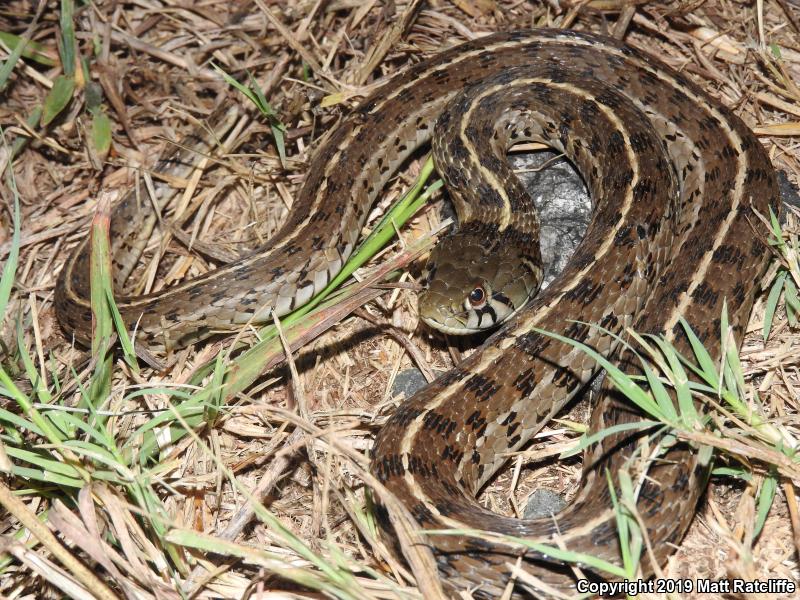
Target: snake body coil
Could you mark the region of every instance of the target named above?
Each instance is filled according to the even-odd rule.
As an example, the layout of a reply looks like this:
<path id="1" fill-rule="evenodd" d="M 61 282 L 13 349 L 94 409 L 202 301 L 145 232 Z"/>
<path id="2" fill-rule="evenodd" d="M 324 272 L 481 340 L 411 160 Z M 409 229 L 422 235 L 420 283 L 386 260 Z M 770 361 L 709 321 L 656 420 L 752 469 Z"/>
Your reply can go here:
<path id="1" fill-rule="evenodd" d="M 430 138 L 437 117 L 444 141 L 434 141 L 437 166 L 453 189 L 460 218 L 476 227 L 487 221 L 496 235 L 537 228 L 533 221 L 517 216 L 517 181 L 500 164 L 509 145 L 522 140 L 540 140 L 565 152 L 581 171 L 594 199 L 595 215 L 586 235 L 565 271 L 524 310 L 505 302 L 508 324 L 466 361 L 400 406 L 379 433 L 373 452 L 373 471 L 427 529 L 480 528 L 555 545 L 554 534 L 569 549 L 619 563 L 619 546 L 605 470 L 615 473 L 635 448 L 622 437 L 608 437 L 586 454 L 583 484 L 571 505 L 553 519 L 519 520 L 496 515 L 478 504 L 473 497 L 513 451 L 525 444 L 598 370 L 584 353 L 537 331 L 546 330 L 577 339 L 635 371 L 631 357 L 619 351 L 612 335 L 631 325 L 641 332 L 664 334 L 683 353 L 691 352 L 678 320 L 685 318 L 718 359 L 720 320 L 724 301 L 736 341 L 740 341 L 768 255 L 752 229 L 753 213 L 779 209 L 775 175 L 763 147 L 741 120 L 681 75 L 652 58 L 607 38 L 567 31 L 541 30 L 496 34 L 453 48 L 392 78 L 338 125 L 316 154 L 287 222 L 265 249 L 218 270 L 156 294 L 119 300 L 127 323 L 139 323 L 140 340 L 157 351 L 183 346 L 253 318 L 265 320 L 301 304 L 333 278 L 352 249 L 373 200 L 399 163 Z M 675 443 L 651 466 L 638 494 L 638 506 L 657 560 L 662 563 L 685 533 L 707 473 L 689 446 Z M 499 598 L 521 553 L 513 547 L 465 536 L 429 536 L 449 590 L 472 585 L 474 598 Z M 84 243 L 64 269 L 57 288 L 56 307 L 64 327 L 86 340 L 90 331 L 88 253 Z M 440 255 L 433 284 L 421 306 L 424 319 L 444 328 L 483 325 L 484 313 L 465 316 L 464 294 L 469 295 L 476 281 L 464 276 L 455 295 L 436 286 L 457 257 Z M 112 220 L 117 284 L 122 283 L 141 253 L 144 214 L 129 195 L 115 210 Z M 531 550 L 522 557 L 521 568 L 553 588 L 574 592 L 575 577 L 567 566 Z M 592 430 L 641 418 L 606 387 L 592 413 Z M 537 256 L 525 234 L 518 235 L 521 260 L 535 273 Z M 502 251 L 488 236 L 482 247 Z M 522 284 L 515 293 L 526 294 L 532 285 Z M 643 567 L 647 574 L 653 569 L 645 557 Z"/>

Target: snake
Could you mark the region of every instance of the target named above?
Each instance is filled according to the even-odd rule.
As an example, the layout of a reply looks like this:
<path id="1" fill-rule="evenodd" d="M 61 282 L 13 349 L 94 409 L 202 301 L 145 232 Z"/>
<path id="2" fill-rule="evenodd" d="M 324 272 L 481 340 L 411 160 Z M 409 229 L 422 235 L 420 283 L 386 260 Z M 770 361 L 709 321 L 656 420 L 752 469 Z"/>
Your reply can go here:
<path id="1" fill-rule="evenodd" d="M 395 172 L 417 149 L 432 142 L 435 163 L 455 205 L 460 226 L 432 252 L 419 308 L 422 320 L 447 332 L 471 332 L 500 324 L 476 352 L 394 409 L 376 435 L 370 463 L 374 475 L 409 511 L 423 531 L 457 529 L 458 535 L 427 534 L 446 595 L 467 589 L 478 599 L 576 592 L 577 575 L 597 579 L 614 578 L 584 563 L 568 564 L 542 548 L 556 547 L 620 564 L 621 551 L 609 482 L 642 451 L 642 437 L 619 433 L 604 438 L 585 451 L 582 481 L 569 506 L 548 518 L 520 519 L 493 513 L 475 498 L 501 467 L 598 374 L 598 362 L 565 339 L 575 340 L 616 362 L 625 373 L 641 374 L 637 355 L 621 343 L 629 329 L 661 336 L 687 357 L 693 354 L 686 327 L 690 326 L 713 360 L 721 359 L 721 326 L 726 322 L 738 348 L 770 255 L 753 226 L 755 215 L 780 210 L 775 172 L 764 147 L 741 119 L 684 75 L 646 53 L 610 38 L 583 32 L 543 29 L 496 33 L 457 45 L 392 76 L 335 125 L 318 147 L 284 225 L 265 246 L 201 276 L 149 294 L 116 297 L 124 322 L 137 331 L 137 343 L 157 352 L 169 352 L 252 322 L 264 322 L 303 304 L 333 279 L 352 252 L 375 198 Z M 542 292 L 537 213 L 505 157 L 511 145 L 530 141 L 543 143 L 564 154 L 577 167 L 591 195 L 594 213 L 585 235 L 562 273 Z M 662 445 L 639 482 L 635 505 L 652 552 L 641 559 L 641 576 L 648 577 L 670 556 L 686 532 L 707 481 L 709 466 L 692 444 L 675 440 Z M 119 286 L 136 266 L 158 215 L 132 191 L 115 206 L 111 218 L 114 282 Z M 57 281 L 54 305 L 63 328 L 84 343 L 91 335 L 88 240 L 82 241 L 68 260 Z M 591 431 L 638 422 L 644 417 L 607 382 L 601 386 L 590 416 Z M 187 151 L 179 150 L 158 165 L 182 176 L 191 172 Z M 385 507 L 378 507 L 379 523 L 391 540 L 394 532 Z M 186 146 L 206 149 L 214 140 L 211 129 Z M 168 185 L 155 181 L 151 191 L 157 201 L 168 197 Z M 509 536 L 545 546 L 521 546 L 498 536 Z M 480 537 L 463 531 L 477 528 L 497 535 Z"/>

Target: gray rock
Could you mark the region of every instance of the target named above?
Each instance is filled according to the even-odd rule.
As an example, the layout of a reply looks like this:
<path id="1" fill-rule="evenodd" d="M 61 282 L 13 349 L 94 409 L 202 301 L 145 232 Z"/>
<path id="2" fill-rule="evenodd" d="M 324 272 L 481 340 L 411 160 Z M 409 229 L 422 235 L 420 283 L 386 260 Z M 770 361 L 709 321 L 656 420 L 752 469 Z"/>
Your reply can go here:
<path id="1" fill-rule="evenodd" d="M 545 488 L 541 488 L 534 491 L 530 496 L 523 512 L 523 518 L 528 519 L 547 517 L 557 513 L 566 506 L 566 501 L 558 494 Z"/>
<path id="2" fill-rule="evenodd" d="M 796 208 L 800 208 L 800 193 L 798 193 L 798 189 L 789 179 L 786 173 L 781 170 L 777 170 L 777 176 L 781 197 L 785 204 Z M 783 210 L 781 217 L 781 224 L 785 224 L 787 211 Z"/>
<path id="3" fill-rule="evenodd" d="M 403 393 L 405 398 L 409 398 L 428 383 L 427 382 L 420 371 L 415 368 L 410 368 L 399 372 L 395 378 L 391 391 L 393 397 Z"/>
<path id="4" fill-rule="evenodd" d="M 583 180 L 569 161 L 553 152 L 544 151 L 510 155 L 510 163 L 534 201 L 539 212 L 541 227 L 541 246 L 545 273 L 542 288 L 544 289 L 564 267 L 586 231 L 591 215 L 591 201 Z"/>

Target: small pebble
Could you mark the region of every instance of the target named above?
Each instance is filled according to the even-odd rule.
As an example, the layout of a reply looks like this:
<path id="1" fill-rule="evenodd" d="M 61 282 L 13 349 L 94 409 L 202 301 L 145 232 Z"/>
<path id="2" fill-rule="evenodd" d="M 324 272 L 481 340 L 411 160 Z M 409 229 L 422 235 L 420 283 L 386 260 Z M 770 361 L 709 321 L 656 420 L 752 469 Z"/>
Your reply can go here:
<path id="1" fill-rule="evenodd" d="M 403 392 L 405 398 L 409 398 L 427 384 L 427 382 L 421 372 L 415 368 L 410 368 L 399 372 L 395 378 L 391 391 L 393 398 Z"/>
<path id="2" fill-rule="evenodd" d="M 541 488 L 534 491 L 529 497 L 525 508 L 523 512 L 523 518 L 530 519 L 549 517 L 561 511 L 566 505 L 566 501 L 557 493 L 545 488 Z"/>

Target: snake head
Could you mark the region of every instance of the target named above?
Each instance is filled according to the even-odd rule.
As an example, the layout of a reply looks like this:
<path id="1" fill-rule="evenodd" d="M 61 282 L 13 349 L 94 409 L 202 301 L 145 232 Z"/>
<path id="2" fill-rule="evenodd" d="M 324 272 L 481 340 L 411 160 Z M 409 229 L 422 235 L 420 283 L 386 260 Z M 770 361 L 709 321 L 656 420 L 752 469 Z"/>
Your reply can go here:
<path id="1" fill-rule="evenodd" d="M 420 316 L 427 324 L 448 334 L 465 335 L 496 327 L 521 309 L 539 289 L 542 276 L 539 254 L 538 241 L 534 250 L 528 245 L 513 243 L 501 236 L 475 231 L 457 231 L 440 242 L 432 251 L 426 267 L 426 289 L 420 294 L 418 302 Z"/>

